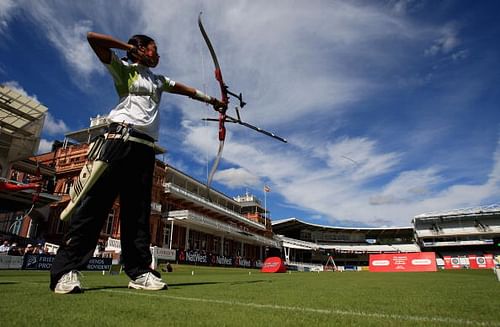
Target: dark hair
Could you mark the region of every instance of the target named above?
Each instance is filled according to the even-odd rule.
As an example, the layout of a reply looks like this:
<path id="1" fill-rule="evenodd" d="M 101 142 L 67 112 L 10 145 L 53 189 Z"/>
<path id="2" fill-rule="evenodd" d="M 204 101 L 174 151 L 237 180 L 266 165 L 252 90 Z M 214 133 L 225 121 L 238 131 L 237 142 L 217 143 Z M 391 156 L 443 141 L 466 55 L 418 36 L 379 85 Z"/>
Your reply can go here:
<path id="1" fill-rule="evenodd" d="M 130 44 L 137 48 L 141 47 L 145 47 L 152 42 L 156 42 L 151 37 L 144 35 L 134 35 L 129 39 L 128 44 Z M 130 52 L 131 51 L 127 51 L 127 58 L 128 60 L 133 62 L 135 58 L 133 56 Z"/>

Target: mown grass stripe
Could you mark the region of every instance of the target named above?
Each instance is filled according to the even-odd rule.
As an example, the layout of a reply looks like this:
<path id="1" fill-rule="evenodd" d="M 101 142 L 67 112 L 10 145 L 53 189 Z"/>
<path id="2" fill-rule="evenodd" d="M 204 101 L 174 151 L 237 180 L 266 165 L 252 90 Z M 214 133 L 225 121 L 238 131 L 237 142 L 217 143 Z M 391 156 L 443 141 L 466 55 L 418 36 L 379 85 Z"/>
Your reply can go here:
<path id="1" fill-rule="evenodd" d="M 115 293 L 162 298 L 174 300 L 197 302 L 226 305 L 250 307 L 260 309 L 268 309 L 275 310 L 311 313 L 334 315 L 353 316 L 396 320 L 397 321 L 410 321 L 436 323 L 442 323 L 454 325 L 479 326 L 500 326 L 498 322 L 479 321 L 475 321 L 445 317 L 431 317 L 407 315 L 376 313 L 371 312 L 330 309 L 323 309 L 303 307 L 278 305 L 224 300 L 200 298 L 176 296 L 156 293 L 147 293 L 132 291 L 127 291 L 109 290 L 103 289 L 102 292 Z"/>

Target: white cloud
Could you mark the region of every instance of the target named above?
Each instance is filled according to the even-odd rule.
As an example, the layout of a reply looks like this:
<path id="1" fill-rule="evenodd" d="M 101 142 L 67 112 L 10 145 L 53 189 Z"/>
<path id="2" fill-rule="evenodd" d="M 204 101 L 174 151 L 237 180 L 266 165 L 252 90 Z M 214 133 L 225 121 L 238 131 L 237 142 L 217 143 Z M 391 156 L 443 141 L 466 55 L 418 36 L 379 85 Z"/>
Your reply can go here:
<path id="1" fill-rule="evenodd" d="M 345 138 L 317 148 L 313 146 L 290 150 L 290 145 L 278 145 L 267 142 L 252 145 L 233 138 L 226 145 L 223 160 L 240 168 L 219 171 L 219 182 L 224 183 L 233 188 L 249 186 L 249 181 L 267 180 L 275 193 L 279 193 L 291 205 L 314 212 L 335 224 L 344 223 L 348 221 L 378 226 L 410 226 L 412 217 L 423 212 L 470 206 L 492 201 L 500 190 L 500 142 L 494 157 L 494 165 L 487 182 L 468 185 L 456 184 L 443 186 L 447 179 L 443 176 L 446 172 L 443 168 L 428 168 L 405 170 L 400 161 L 403 154 L 385 152 L 375 141 L 364 138 Z M 202 135 L 208 130 L 191 126 L 187 138 L 191 141 L 185 145 L 190 147 L 186 151 L 202 152 L 206 149 L 208 138 Z M 370 180 L 383 177 L 386 181 L 382 186 L 371 186 Z"/>
<path id="2" fill-rule="evenodd" d="M 425 55 L 432 56 L 440 54 L 448 54 L 454 50 L 460 45 L 461 41 L 458 35 L 458 27 L 454 24 L 451 23 L 446 25 L 442 28 L 439 31 L 440 36 L 435 40 L 432 46 L 425 50 Z"/>
<path id="3" fill-rule="evenodd" d="M 376 150 L 376 141 L 365 138 L 345 138 L 328 145 L 326 150 L 320 148 L 319 151 L 327 153 L 327 164 L 333 169 L 341 173 L 349 172 L 352 176 L 352 180 L 365 180 L 375 176 L 379 176 L 391 170 L 398 162 L 399 155 L 395 153 L 378 154 Z"/>
<path id="4" fill-rule="evenodd" d="M 45 1 L 22 1 L 25 10 L 38 27 L 37 33 L 41 33 L 59 53 L 72 75 L 74 83 L 80 87 L 87 86 L 90 81 L 90 75 L 95 72 L 102 72 L 103 68 L 90 48 L 86 39 L 86 34 L 94 28 L 93 20 L 106 12 L 106 10 L 99 10 L 90 3 L 90 8 L 77 4 L 73 4 L 61 1 L 55 1 L 50 3 Z"/>
<path id="5" fill-rule="evenodd" d="M 468 58 L 470 51 L 468 50 L 461 50 L 454 53 L 453 53 L 451 57 L 453 61 L 457 62 L 464 59 Z"/>
<path id="6" fill-rule="evenodd" d="M 384 14 L 375 7 L 363 7 L 343 2 L 324 2 L 322 7 L 298 3 L 286 9 L 281 4 L 264 2 L 242 2 L 231 5 L 221 12 L 215 10 L 217 3 L 204 10 L 204 23 L 216 50 L 227 83 L 235 91 L 242 91 L 249 105 L 243 116 L 258 125 L 266 124 L 271 127 L 295 121 L 311 113 L 334 115 L 342 112 L 347 104 L 355 102 L 376 91 L 381 85 L 377 82 L 360 75 L 358 62 L 375 67 L 395 64 L 386 50 L 376 44 L 377 40 L 388 38 L 406 38 L 414 33 L 405 22 Z M 164 52 L 158 71 L 164 71 L 173 78 L 201 88 L 205 83 L 210 94 L 218 95 L 217 85 L 212 75 L 213 66 L 205 45 L 196 26 L 196 17 L 200 9 L 195 3 L 177 3 L 166 13 L 157 9 L 165 3 L 161 1 L 149 1 L 144 4 L 143 14 L 148 20 L 146 33 L 153 35 L 157 40 L 160 52 Z M 190 109 L 183 112 L 190 118 L 199 117 L 199 113 Z M 175 35 L 186 35 L 182 39 Z"/>
<path id="7" fill-rule="evenodd" d="M 380 205 L 398 203 L 405 203 L 414 202 L 420 199 L 425 199 L 433 195 L 432 191 L 437 184 L 442 181 L 442 177 L 439 176 L 439 172 L 435 169 L 431 168 L 419 171 L 405 171 L 385 185 L 381 193 L 373 195 L 370 199 L 370 204 L 375 205 Z"/>
<path id="8" fill-rule="evenodd" d="M 43 131 L 50 135 L 62 135 L 67 132 L 69 131 L 69 129 L 64 121 L 56 119 L 49 112 L 46 117 L 44 124 Z"/>
<path id="9" fill-rule="evenodd" d="M 52 150 L 52 146 L 54 141 L 50 141 L 45 139 L 40 139 L 40 141 L 38 149 L 37 154 L 41 154 L 50 152 Z"/>
<path id="10" fill-rule="evenodd" d="M 48 38 L 56 49 L 58 49 L 61 55 L 71 69 L 82 75 L 83 79 L 88 79 L 90 74 L 100 68 L 97 61 L 95 60 L 95 56 L 88 45 L 86 39 L 86 33 L 92 29 L 92 22 L 88 20 L 82 20 L 69 23 L 53 18 L 59 15 L 47 6 L 39 5 L 38 10 L 36 14 L 37 18 L 43 25 L 46 29 Z"/>
<path id="11" fill-rule="evenodd" d="M 16 3 L 12 0 L 3 0 L 1 1 L 0 2 L 0 33 L 7 29 L 8 25 L 8 21 L 12 15 L 12 12 L 16 6 Z"/>
<path id="12" fill-rule="evenodd" d="M 224 184 L 231 188 L 239 188 L 248 186 L 251 187 L 257 187 L 262 184 L 259 178 L 247 170 L 243 168 L 228 168 L 230 169 L 221 170 L 216 173 L 214 177 L 216 181 Z"/>
<path id="13" fill-rule="evenodd" d="M 404 15 L 411 14 L 415 12 L 417 12 L 424 8 L 425 4 L 425 1 L 415 0 L 389 0 L 389 6 L 392 6 L 392 12 L 397 15 Z"/>

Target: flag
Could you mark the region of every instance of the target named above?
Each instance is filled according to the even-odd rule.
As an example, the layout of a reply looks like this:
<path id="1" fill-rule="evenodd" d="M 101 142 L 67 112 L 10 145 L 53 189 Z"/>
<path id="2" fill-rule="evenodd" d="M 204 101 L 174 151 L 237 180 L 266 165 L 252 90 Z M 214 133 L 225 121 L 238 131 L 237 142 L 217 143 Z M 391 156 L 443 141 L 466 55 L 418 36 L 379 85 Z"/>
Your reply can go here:
<path id="1" fill-rule="evenodd" d="M 266 185 L 264 187 L 264 192 L 268 193 L 269 192 L 271 191 L 270 187 Z"/>

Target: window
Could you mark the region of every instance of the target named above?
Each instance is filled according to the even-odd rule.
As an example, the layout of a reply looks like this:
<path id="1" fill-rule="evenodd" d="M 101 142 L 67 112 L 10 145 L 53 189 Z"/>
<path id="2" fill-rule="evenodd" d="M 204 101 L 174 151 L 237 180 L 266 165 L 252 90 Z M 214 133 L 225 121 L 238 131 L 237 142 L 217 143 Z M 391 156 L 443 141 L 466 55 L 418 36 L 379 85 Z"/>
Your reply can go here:
<path id="1" fill-rule="evenodd" d="M 105 223 L 103 227 L 102 233 L 104 234 L 111 235 L 113 230 L 113 225 L 115 212 L 114 209 L 111 209 L 106 219 Z"/>
<path id="2" fill-rule="evenodd" d="M 69 194 L 71 188 L 73 184 L 73 180 L 72 179 L 68 179 L 66 182 L 66 185 L 65 194 Z"/>

